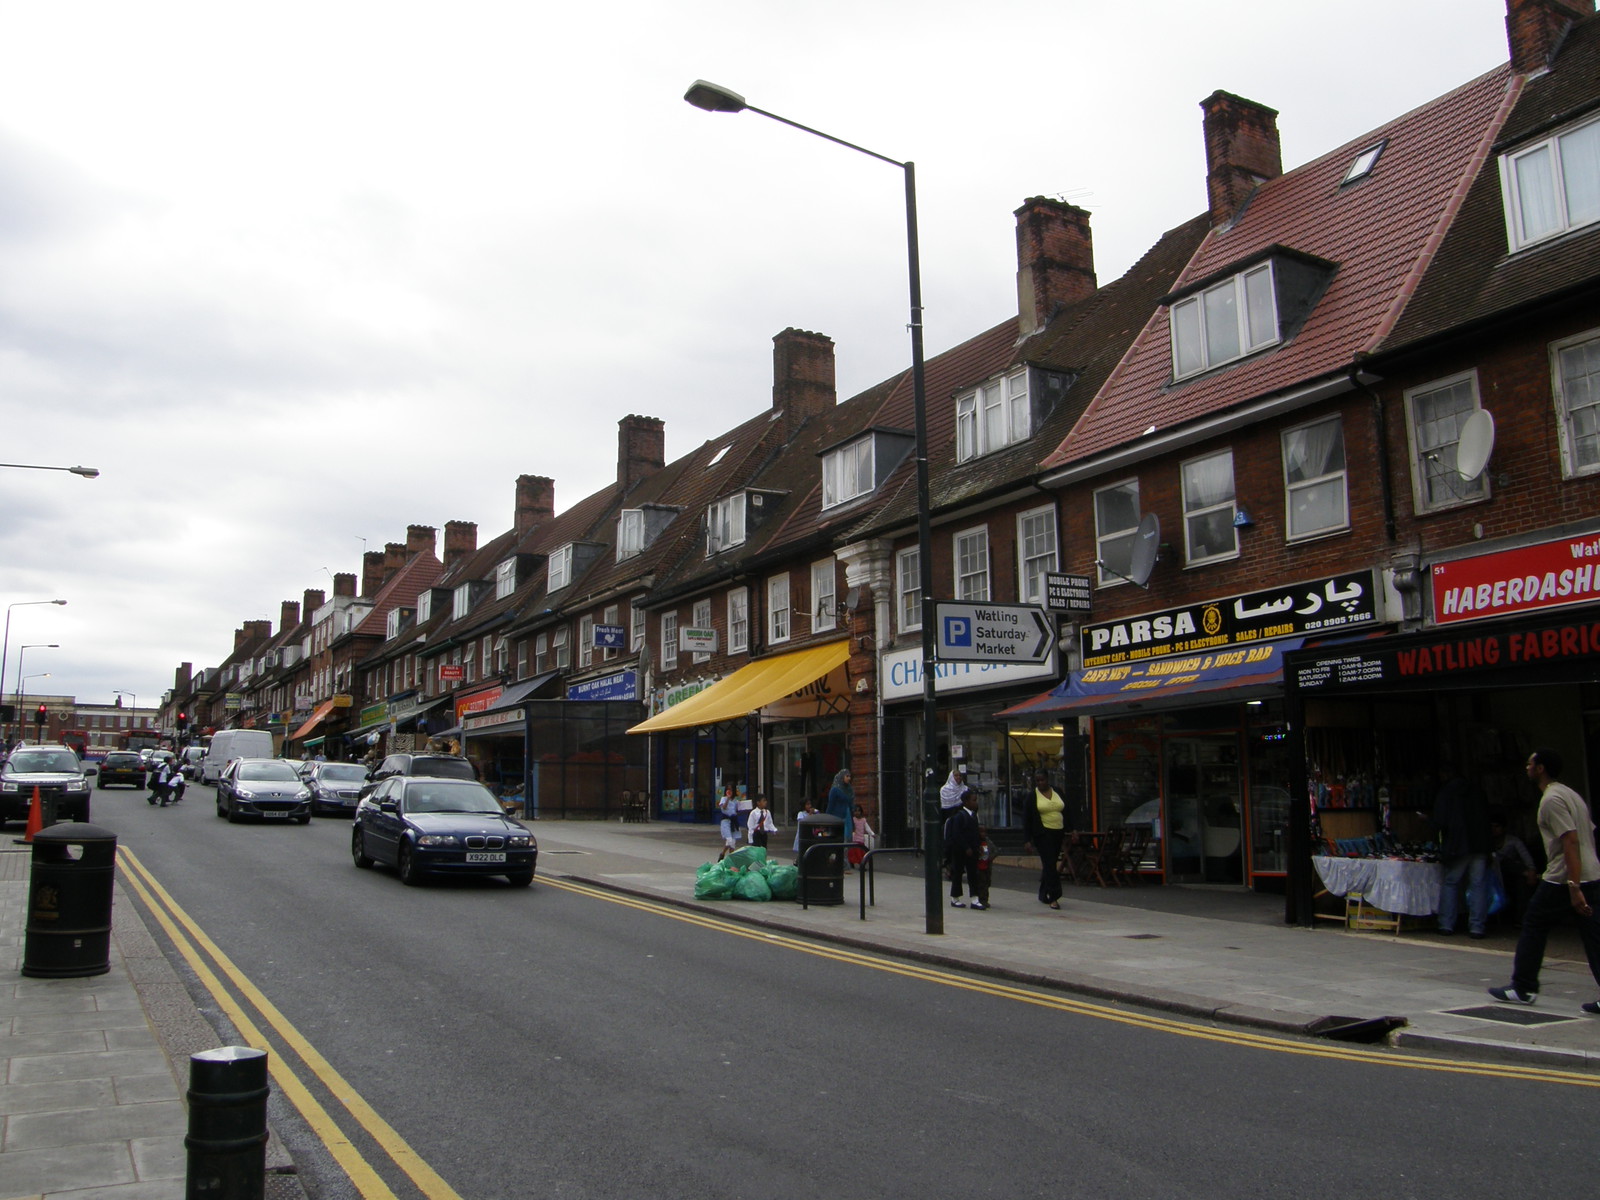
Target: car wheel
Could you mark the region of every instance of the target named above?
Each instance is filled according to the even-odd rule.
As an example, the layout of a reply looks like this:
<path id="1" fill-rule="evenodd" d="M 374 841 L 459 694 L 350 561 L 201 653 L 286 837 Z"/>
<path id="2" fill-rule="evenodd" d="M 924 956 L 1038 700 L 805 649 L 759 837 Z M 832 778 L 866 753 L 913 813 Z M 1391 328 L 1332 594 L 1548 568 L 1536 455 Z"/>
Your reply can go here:
<path id="1" fill-rule="evenodd" d="M 527 887 L 532 884 L 534 877 L 534 871 L 523 872 L 508 874 L 507 878 L 510 884 L 515 887 Z"/>
<path id="2" fill-rule="evenodd" d="M 97 790 L 104 790 L 107 786 L 103 780 L 97 780 L 96 787 Z"/>
<path id="3" fill-rule="evenodd" d="M 374 864 L 374 859 L 365 853 L 363 836 L 361 830 L 357 829 L 353 832 L 352 841 L 352 856 L 355 866 L 362 869 L 370 869 Z"/>
<path id="4" fill-rule="evenodd" d="M 240 818 L 232 801 L 230 800 L 227 805 L 226 817 L 229 823 L 238 823 Z"/>
<path id="5" fill-rule="evenodd" d="M 227 816 L 227 813 L 219 795 L 216 802 L 216 817 L 223 818 Z"/>
<path id="6" fill-rule="evenodd" d="M 297 822 L 303 826 L 309 825 L 311 821 L 310 815 L 297 818 Z"/>
<path id="7" fill-rule="evenodd" d="M 413 850 L 409 843 L 402 843 L 398 852 L 397 869 L 401 882 L 408 886 L 419 886 L 423 880 L 423 873 L 416 863 Z"/>

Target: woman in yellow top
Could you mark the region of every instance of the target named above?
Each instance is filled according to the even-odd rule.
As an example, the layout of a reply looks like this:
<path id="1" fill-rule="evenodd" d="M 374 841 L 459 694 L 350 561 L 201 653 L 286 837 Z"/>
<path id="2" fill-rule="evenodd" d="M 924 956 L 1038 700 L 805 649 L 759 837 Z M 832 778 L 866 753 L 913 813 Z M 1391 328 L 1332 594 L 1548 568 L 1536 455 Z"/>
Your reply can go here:
<path id="1" fill-rule="evenodd" d="M 1059 909 L 1062 890 L 1058 866 L 1065 834 L 1064 801 L 1051 786 L 1047 772 L 1040 771 L 1034 776 L 1035 788 L 1028 809 L 1029 823 L 1028 834 L 1040 858 L 1042 867 L 1038 895 L 1040 902 L 1053 909 Z"/>

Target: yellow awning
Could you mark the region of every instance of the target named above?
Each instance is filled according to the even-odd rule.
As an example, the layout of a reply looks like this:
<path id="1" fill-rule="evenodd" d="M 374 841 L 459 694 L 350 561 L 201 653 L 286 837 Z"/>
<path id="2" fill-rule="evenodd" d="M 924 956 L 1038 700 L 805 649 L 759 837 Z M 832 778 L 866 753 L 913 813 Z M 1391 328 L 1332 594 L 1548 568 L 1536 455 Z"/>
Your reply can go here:
<path id="1" fill-rule="evenodd" d="M 335 701 L 330 699 L 320 704 L 314 711 L 311 717 L 289 737 L 290 741 L 299 740 L 316 728 L 333 710 L 335 706 Z"/>
<path id="2" fill-rule="evenodd" d="M 816 681 L 844 662 L 849 657 L 849 644 L 847 639 L 795 651 L 750 663 L 733 674 L 632 728 L 627 732 L 642 734 L 674 729 L 707 725 L 745 716 Z"/>

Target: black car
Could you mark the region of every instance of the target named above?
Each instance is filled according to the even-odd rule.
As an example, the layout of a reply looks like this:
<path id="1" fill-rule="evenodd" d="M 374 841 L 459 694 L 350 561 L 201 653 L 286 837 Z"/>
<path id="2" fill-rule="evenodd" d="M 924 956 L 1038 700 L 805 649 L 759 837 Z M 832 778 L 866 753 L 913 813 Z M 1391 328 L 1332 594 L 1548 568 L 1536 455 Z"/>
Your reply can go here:
<path id="1" fill-rule="evenodd" d="M 310 792 L 311 811 L 315 814 L 353 815 L 359 801 L 362 789 L 368 780 L 368 771 L 360 763 L 340 762 L 314 762 L 301 766 L 300 776 Z"/>
<path id="2" fill-rule="evenodd" d="M 504 875 L 513 886 L 527 886 L 533 881 L 537 856 L 537 842 L 525 827 L 506 817 L 493 793 L 475 781 L 426 776 L 397 776 L 381 781 L 370 795 L 361 801 L 354 818 L 352 856 L 356 867 L 370 868 L 375 861 L 393 865 L 406 885 L 417 885 L 430 873 Z"/>
<path id="3" fill-rule="evenodd" d="M 362 798 L 371 794 L 379 783 L 394 776 L 424 776 L 476 781 L 477 775 L 472 763 L 465 756 L 433 753 L 397 753 L 386 756 L 370 774 L 368 784 L 362 788 Z"/>
<path id="4" fill-rule="evenodd" d="M 56 820 L 61 821 L 88 821 L 90 812 L 89 796 L 90 787 L 77 753 L 65 745 L 27 745 L 14 749 L 0 771 L 0 821 L 27 819 L 35 790 L 39 792 L 42 802 L 54 802 Z"/>
<path id="5" fill-rule="evenodd" d="M 216 813 L 234 823 L 243 817 L 256 817 L 266 821 L 292 821 L 308 825 L 311 818 L 310 791 L 300 778 L 293 764 L 281 759 L 236 759 L 230 762 L 219 777 L 216 787 Z"/>
<path id="6" fill-rule="evenodd" d="M 100 766 L 96 784 L 97 789 L 104 789 L 112 784 L 128 784 L 141 789 L 145 786 L 146 774 L 143 761 L 137 751 L 112 751 L 107 754 Z"/>

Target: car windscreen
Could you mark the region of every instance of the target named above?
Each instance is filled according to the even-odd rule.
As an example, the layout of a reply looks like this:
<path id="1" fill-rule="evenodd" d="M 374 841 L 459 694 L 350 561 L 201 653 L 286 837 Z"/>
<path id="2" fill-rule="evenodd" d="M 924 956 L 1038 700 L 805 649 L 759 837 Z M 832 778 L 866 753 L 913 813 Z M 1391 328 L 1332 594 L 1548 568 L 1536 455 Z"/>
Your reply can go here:
<path id="1" fill-rule="evenodd" d="M 503 811 L 488 789 L 476 784 L 441 783 L 416 785 L 407 788 L 405 794 L 405 809 L 411 813 L 445 812 L 468 813 L 499 813 Z"/>
<path id="2" fill-rule="evenodd" d="M 417 758 L 412 761 L 410 773 L 414 775 L 469 780 L 474 780 L 474 775 L 470 763 L 461 759 L 439 758 Z"/>
<path id="3" fill-rule="evenodd" d="M 327 764 L 318 769 L 317 776 L 320 781 L 327 782 L 364 782 L 367 778 L 367 770 L 359 764 Z"/>
<path id="4" fill-rule="evenodd" d="M 114 753 L 107 755 L 104 761 L 104 766 L 122 768 L 139 766 L 142 762 L 136 753 Z"/>
<path id="5" fill-rule="evenodd" d="M 22 750 L 11 753 L 8 768 L 9 772 L 14 774 L 29 773 L 81 773 L 81 767 L 76 755 L 70 751 L 35 751 Z"/>
<path id="6" fill-rule="evenodd" d="M 238 779 L 256 781 L 277 781 L 294 782 L 298 781 L 298 774 L 289 764 L 278 761 L 265 761 L 261 762 L 242 762 L 237 773 Z"/>

